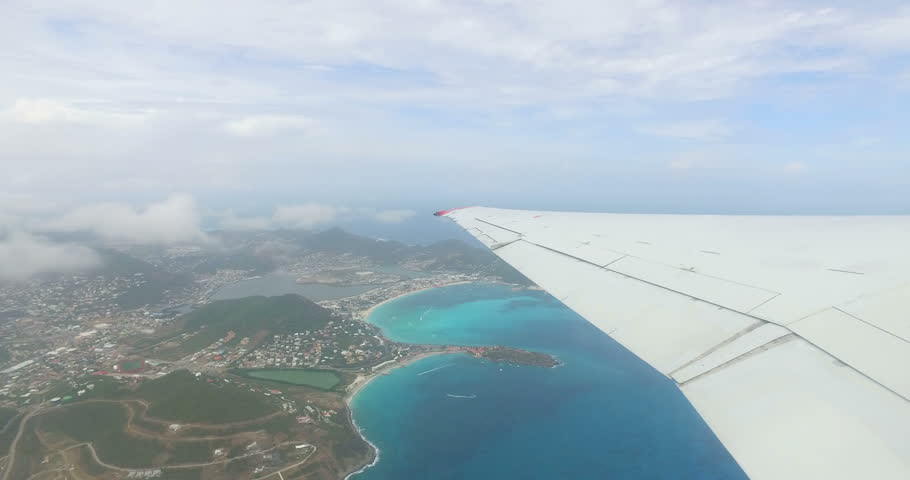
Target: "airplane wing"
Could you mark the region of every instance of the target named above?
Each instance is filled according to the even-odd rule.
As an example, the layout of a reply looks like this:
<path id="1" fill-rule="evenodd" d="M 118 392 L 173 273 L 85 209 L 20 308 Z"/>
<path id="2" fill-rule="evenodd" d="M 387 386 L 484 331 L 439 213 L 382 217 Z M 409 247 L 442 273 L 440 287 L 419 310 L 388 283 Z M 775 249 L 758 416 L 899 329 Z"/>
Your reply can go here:
<path id="1" fill-rule="evenodd" d="M 813 479 L 910 479 L 910 217 L 891 216 L 847 217 L 647 215 L 572 213 L 468 207 L 436 213 L 453 220 L 507 262 L 663 374 L 674 381 L 752 480 Z"/>

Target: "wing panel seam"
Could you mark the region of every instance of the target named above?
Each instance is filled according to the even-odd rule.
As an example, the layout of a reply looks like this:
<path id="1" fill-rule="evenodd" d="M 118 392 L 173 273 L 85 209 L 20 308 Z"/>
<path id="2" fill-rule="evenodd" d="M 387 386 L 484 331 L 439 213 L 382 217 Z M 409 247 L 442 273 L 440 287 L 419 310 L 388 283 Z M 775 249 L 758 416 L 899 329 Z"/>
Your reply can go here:
<path id="1" fill-rule="evenodd" d="M 906 343 L 910 344 L 910 340 L 906 339 L 899 335 L 893 333 L 874 324 L 870 323 L 863 319 L 857 316 L 843 310 L 837 307 L 830 307 L 833 309 L 844 314 L 865 324 L 878 330 L 902 341 Z"/>

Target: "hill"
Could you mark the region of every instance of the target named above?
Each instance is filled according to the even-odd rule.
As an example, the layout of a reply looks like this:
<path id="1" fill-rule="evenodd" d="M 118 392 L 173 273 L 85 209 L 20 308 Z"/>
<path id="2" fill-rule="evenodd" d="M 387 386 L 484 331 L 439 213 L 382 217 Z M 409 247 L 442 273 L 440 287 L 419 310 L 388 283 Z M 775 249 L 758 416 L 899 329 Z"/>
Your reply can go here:
<path id="1" fill-rule="evenodd" d="M 192 278 L 188 275 L 173 273 L 122 252 L 112 249 L 97 249 L 102 261 L 101 266 L 87 273 L 96 275 L 100 275 L 108 278 L 119 277 L 135 278 L 140 275 L 143 283 L 131 286 L 119 295 L 116 301 L 121 307 L 129 309 L 161 303 L 169 292 L 179 290 L 191 284 Z"/>
<path id="2" fill-rule="evenodd" d="M 273 334 L 284 334 L 321 329 L 334 319 L 331 313 L 313 302 L 295 294 L 268 297 L 256 296 L 212 302 L 180 317 L 182 332 L 194 334 L 185 338 L 179 345 L 158 349 L 155 354 L 160 357 L 174 359 L 195 353 L 227 335 L 230 330 L 237 334 L 231 343 L 238 342 L 245 337 L 254 337 L 254 342 L 260 341 Z"/>
<path id="3" fill-rule="evenodd" d="M 350 233 L 338 228 L 334 228 L 302 237 L 298 240 L 301 247 L 314 251 L 325 251 L 342 254 L 346 253 L 367 258 L 379 264 L 407 264 L 418 265 L 424 271 L 453 271 L 461 273 L 478 273 L 497 276 L 508 282 L 523 284 L 532 284 L 526 277 L 486 249 L 473 247 L 459 240 L 446 240 L 426 245 L 407 245 L 400 242 L 379 240 Z"/>
<path id="4" fill-rule="evenodd" d="M 313 302 L 295 294 L 267 297 L 261 296 L 248 297 L 213 302 L 184 315 L 184 330 L 188 331 L 195 330 L 203 326 L 224 331 L 232 330 L 239 336 L 248 336 L 260 330 L 268 330 L 273 333 L 291 333 L 322 328 L 333 318 L 330 312 Z"/>
<path id="5" fill-rule="evenodd" d="M 209 383 L 209 378 L 203 376 L 197 377 L 185 370 L 179 370 L 157 379 L 146 382 L 137 390 L 136 395 L 151 404 L 147 412 L 149 416 L 175 422 L 218 424 L 249 420 L 259 418 L 277 411 L 276 407 L 267 402 L 263 396 L 222 381 Z"/>
<path id="6" fill-rule="evenodd" d="M 299 244 L 306 249 L 313 251 L 343 254 L 347 253 L 355 256 L 368 258 L 380 264 L 395 264 L 407 259 L 411 253 L 408 246 L 396 241 L 384 241 L 349 233 L 339 228 L 334 228 L 315 233 L 301 238 Z"/>

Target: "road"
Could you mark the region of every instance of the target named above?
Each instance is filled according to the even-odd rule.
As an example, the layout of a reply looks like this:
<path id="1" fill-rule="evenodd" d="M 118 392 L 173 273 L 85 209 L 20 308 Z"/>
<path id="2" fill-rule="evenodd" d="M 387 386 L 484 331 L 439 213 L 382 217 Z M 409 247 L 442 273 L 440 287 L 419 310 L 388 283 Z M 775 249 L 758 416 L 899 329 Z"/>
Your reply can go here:
<path id="1" fill-rule="evenodd" d="M 8 459 L 6 467 L 0 480 L 8 480 L 13 470 L 16 458 L 16 451 L 19 442 L 25 430 L 25 428 L 29 420 L 35 415 L 42 411 L 43 403 L 38 405 L 35 409 L 29 412 L 21 421 L 16 435 L 10 446 L 8 454 Z"/>

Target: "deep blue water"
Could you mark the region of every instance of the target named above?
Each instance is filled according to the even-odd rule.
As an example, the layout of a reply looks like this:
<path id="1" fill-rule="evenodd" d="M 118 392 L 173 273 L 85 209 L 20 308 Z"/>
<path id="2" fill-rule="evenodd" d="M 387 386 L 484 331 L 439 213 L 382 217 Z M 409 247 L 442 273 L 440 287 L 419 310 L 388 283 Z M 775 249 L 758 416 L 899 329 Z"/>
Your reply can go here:
<path id="1" fill-rule="evenodd" d="M 368 320 L 383 328 L 388 337 L 403 342 L 475 345 L 505 345 L 547 352 L 558 356 L 565 365 L 552 369 L 500 365 L 455 353 L 426 358 L 376 379 L 357 394 L 352 403 L 354 419 L 381 452 L 378 464 L 355 476 L 355 480 L 538 479 L 746 479 L 740 468 L 672 383 L 566 307 L 542 291 L 514 290 L 503 285 L 471 284 L 428 290 L 397 299 L 374 310 Z M 452 398 L 447 395 L 477 395 L 473 398 Z"/>

